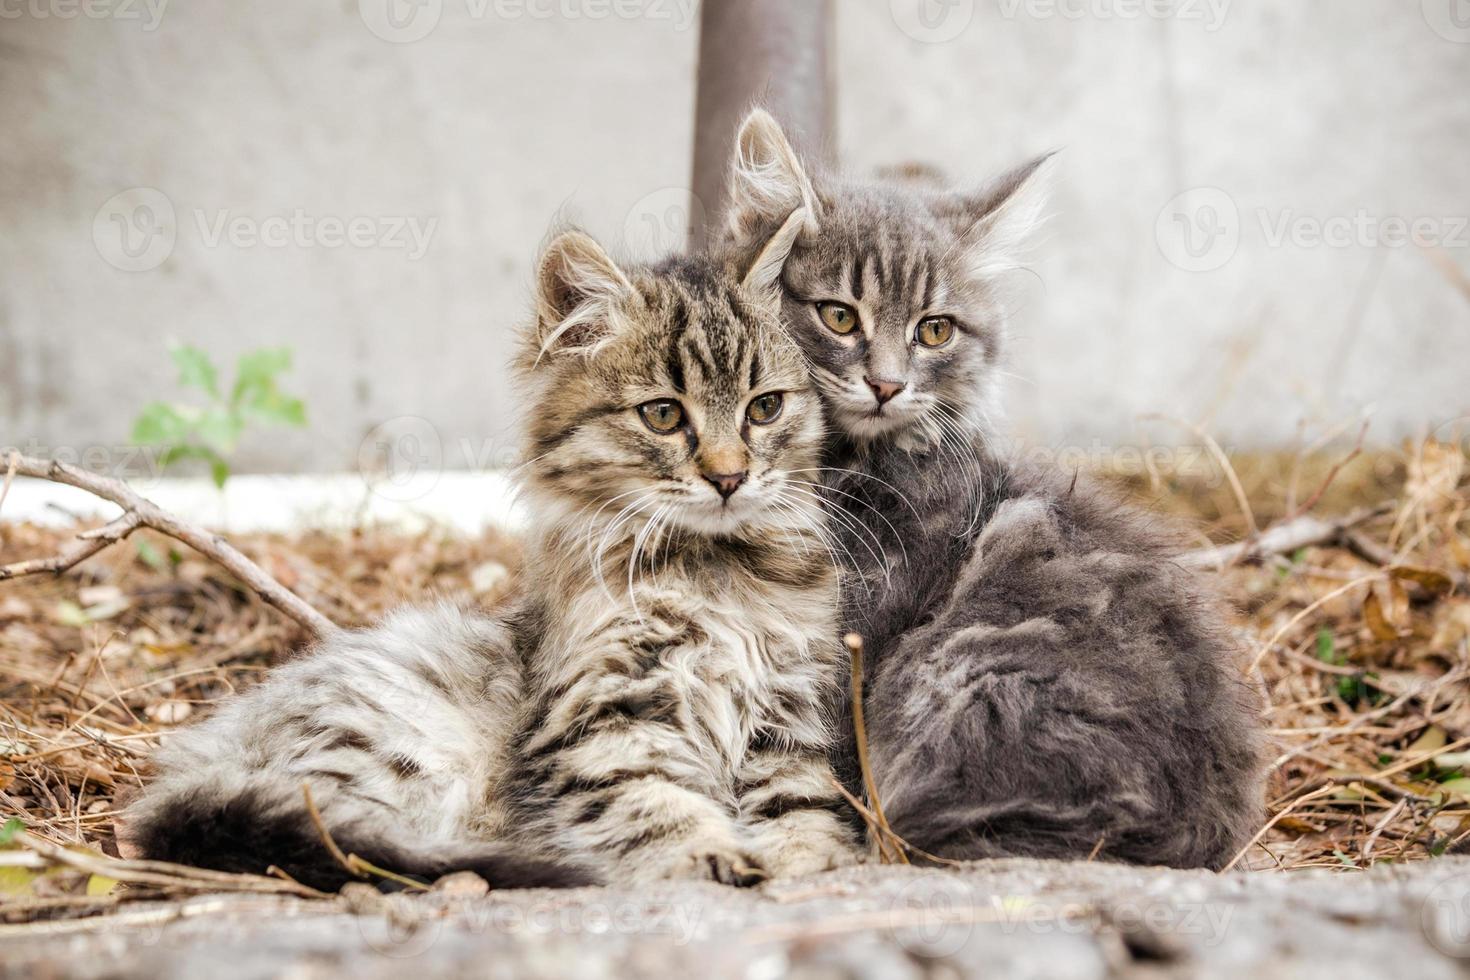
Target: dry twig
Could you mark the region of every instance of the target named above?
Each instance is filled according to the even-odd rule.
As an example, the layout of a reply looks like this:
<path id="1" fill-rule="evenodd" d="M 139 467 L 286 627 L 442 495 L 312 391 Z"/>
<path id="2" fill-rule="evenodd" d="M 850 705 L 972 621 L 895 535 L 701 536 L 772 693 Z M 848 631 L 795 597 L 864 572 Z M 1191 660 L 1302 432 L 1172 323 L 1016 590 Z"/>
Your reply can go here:
<path id="1" fill-rule="evenodd" d="M 82 533 L 56 556 L 0 566 L 0 581 L 33 574 L 63 572 L 145 526 L 182 542 L 222 566 L 261 598 L 321 639 L 339 631 L 337 626 L 286 588 L 220 536 L 172 516 L 132 490 L 121 480 L 94 474 L 61 462 L 40 460 L 11 453 L 10 470 L 21 475 L 77 487 L 123 508 L 124 513 L 104 526 Z"/>
<path id="2" fill-rule="evenodd" d="M 855 741 L 865 788 L 878 826 L 883 836 L 879 838 L 880 844 L 886 838 L 892 839 L 896 837 L 884 814 L 872 771 L 868 748 L 863 707 L 863 641 L 857 633 L 848 633 L 844 639 L 844 643 L 849 651 L 851 667 L 851 691 Z M 896 849 L 897 858 L 905 865 L 909 862 L 901 847 Z"/>

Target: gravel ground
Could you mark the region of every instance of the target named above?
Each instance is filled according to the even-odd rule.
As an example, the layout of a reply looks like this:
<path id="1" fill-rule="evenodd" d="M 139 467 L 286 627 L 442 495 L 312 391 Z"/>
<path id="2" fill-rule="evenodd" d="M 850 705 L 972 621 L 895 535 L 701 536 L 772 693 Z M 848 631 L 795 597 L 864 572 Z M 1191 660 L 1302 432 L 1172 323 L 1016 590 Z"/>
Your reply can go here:
<path id="1" fill-rule="evenodd" d="M 623 977 L 776 978 L 1004 976 L 1062 978 L 1139 977 L 1411 977 L 1421 980 L 1470 976 L 1470 859 L 1448 858 L 1435 862 L 1378 866 L 1368 872 L 1212 873 L 1034 861 L 992 861 L 963 870 L 866 867 L 742 891 L 706 884 L 673 884 L 636 893 L 613 889 L 486 893 L 473 876 L 445 879 L 432 894 L 382 896 L 363 885 L 328 903 L 259 896 L 207 896 L 176 904 L 130 905 L 112 916 L 0 928 L 0 970 L 5 976 L 150 977 Z"/>

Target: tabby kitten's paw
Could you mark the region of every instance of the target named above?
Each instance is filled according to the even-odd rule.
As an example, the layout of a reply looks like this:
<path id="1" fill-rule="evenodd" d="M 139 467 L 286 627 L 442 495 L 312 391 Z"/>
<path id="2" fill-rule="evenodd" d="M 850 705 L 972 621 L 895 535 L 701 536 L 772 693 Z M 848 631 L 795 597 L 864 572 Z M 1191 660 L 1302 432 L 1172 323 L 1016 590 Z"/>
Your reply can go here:
<path id="1" fill-rule="evenodd" d="M 704 842 L 697 842 L 675 852 L 664 871 L 659 877 L 686 880 L 706 880 L 737 887 L 752 887 L 767 879 L 770 875 L 762 865 L 739 848 Z"/>
<path id="2" fill-rule="evenodd" d="M 858 863 L 860 856 L 857 844 L 846 834 L 818 834 L 790 838 L 762 852 L 763 864 L 773 877 L 798 877 L 828 871 Z"/>

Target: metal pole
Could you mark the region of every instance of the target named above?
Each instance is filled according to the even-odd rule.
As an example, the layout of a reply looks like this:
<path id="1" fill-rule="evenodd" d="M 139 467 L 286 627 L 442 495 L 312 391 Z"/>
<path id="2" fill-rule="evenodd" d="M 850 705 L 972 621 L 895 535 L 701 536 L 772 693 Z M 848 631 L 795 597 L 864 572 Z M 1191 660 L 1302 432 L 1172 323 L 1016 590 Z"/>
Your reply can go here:
<path id="1" fill-rule="evenodd" d="M 706 0 L 702 5 L 692 191 L 702 206 L 707 226 L 692 228 L 690 247 L 699 251 L 709 244 L 709 229 L 718 229 L 723 219 L 725 184 L 736 126 L 751 106 L 762 103 L 783 124 L 799 152 L 811 159 L 825 159 L 832 143 L 834 108 L 830 55 L 832 0 Z"/>

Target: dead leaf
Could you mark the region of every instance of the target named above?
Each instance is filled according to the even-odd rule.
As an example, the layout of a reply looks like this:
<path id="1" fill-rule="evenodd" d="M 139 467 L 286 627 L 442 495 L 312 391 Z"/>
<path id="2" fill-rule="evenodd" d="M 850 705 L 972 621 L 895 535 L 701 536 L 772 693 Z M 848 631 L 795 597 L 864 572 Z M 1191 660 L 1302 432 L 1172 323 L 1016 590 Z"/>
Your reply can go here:
<path id="1" fill-rule="evenodd" d="M 1404 751 L 1405 756 L 1414 757 L 1435 752 L 1445 746 L 1449 740 L 1446 733 L 1439 725 L 1433 725 L 1428 728 L 1409 746 Z"/>
<path id="2" fill-rule="evenodd" d="M 1398 640 L 1398 632 L 1388 620 L 1383 604 L 1379 597 L 1377 589 L 1370 591 L 1364 602 L 1363 613 L 1364 623 L 1375 638 L 1383 642 L 1391 643 Z"/>
<path id="3" fill-rule="evenodd" d="M 1446 595 L 1454 590 L 1454 580 L 1444 573 L 1433 569 L 1410 566 L 1395 566 L 1389 569 L 1389 573 L 1395 580 L 1412 582 L 1433 595 L 1440 596 Z"/>

